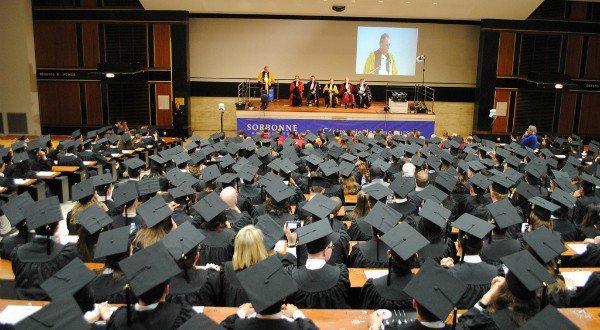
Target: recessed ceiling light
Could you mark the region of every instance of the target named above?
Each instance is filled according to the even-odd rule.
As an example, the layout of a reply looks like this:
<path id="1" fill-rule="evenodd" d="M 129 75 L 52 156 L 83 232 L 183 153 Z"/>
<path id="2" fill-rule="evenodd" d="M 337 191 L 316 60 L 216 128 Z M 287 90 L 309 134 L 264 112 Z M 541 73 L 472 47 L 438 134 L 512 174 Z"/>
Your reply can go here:
<path id="1" fill-rule="evenodd" d="M 379 0 L 378 3 L 383 3 L 383 0 Z"/>
<path id="2" fill-rule="evenodd" d="M 434 2 L 433 5 L 438 5 L 438 3 L 436 2 Z"/>
<path id="3" fill-rule="evenodd" d="M 409 1 L 404 2 L 407 4 L 408 4 L 412 3 Z"/>

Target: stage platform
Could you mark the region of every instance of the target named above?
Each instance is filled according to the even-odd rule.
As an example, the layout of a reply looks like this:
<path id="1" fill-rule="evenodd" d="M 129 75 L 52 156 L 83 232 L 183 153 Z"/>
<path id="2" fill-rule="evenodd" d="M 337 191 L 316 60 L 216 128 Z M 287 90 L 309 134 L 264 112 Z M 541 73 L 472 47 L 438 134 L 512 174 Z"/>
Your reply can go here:
<path id="1" fill-rule="evenodd" d="M 429 136 L 434 133 L 435 114 L 392 113 L 384 111 L 385 102 L 373 102 L 369 109 L 348 108 L 340 107 L 333 108 L 319 107 L 293 107 L 289 106 L 288 100 L 277 100 L 270 103 L 266 110 L 260 110 L 260 101 L 251 101 L 255 106 L 253 110 L 236 110 L 237 129 L 243 129 L 248 133 L 253 134 L 264 128 L 274 129 L 281 128 L 286 132 L 310 130 L 314 132 L 318 129 L 332 130 L 337 129 L 365 130 L 373 131 L 378 128 L 389 132 L 398 131 L 407 132 L 418 128 L 424 136 Z"/>

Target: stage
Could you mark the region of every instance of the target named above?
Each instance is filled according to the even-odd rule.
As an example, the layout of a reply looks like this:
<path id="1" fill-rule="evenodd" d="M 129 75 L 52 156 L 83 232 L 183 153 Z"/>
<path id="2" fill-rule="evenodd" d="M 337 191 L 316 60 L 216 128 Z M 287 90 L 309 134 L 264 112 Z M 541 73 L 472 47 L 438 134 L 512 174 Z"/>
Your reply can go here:
<path id="1" fill-rule="evenodd" d="M 378 128 L 388 132 L 399 131 L 404 133 L 418 128 L 422 135 L 428 137 L 434 132 L 435 114 L 392 113 L 384 111 L 385 102 L 372 102 L 370 109 L 346 108 L 338 106 L 334 108 L 325 108 L 321 102 L 319 107 L 314 106 L 290 107 L 288 100 L 277 100 L 270 103 L 266 110 L 260 110 L 260 100 L 252 100 L 254 110 L 236 110 L 237 130 L 245 130 L 248 134 L 253 134 L 265 128 L 272 130 L 282 128 L 285 132 L 310 130 L 314 132 L 318 129 L 333 130 L 337 129 L 366 130 L 373 131 Z"/>

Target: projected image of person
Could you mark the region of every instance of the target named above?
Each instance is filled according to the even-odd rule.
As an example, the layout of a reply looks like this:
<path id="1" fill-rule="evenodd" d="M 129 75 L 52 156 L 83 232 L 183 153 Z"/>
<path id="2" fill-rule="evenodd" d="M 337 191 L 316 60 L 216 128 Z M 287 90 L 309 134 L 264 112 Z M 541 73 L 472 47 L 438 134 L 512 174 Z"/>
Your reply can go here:
<path id="1" fill-rule="evenodd" d="M 290 85 L 289 90 L 290 88 L 290 97 L 289 101 L 291 106 L 299 107 L 302 106 L 302 97 L 304 90 L 303 82 L 300 79 L 298 75 L 296 75 L 294 80 Z"/>
<path id="2" fill-rule="evenodd" d="M 356 99 L 358 107 L 359 108 L 370 108 L 371 104 L 371 99 L 372 97 L 370 89 L 368 85 L 366 84 L 364 79 L 360 79 L 360 83 L 356 86 Z"/>
<path id="3" fill-rule="evenodd" d="M 345 108 L 347 108 L 349 104 L 353 109 L 354 107 L 355 102 L 354 93 L 354 87 L 349 81 L 349 77 L 345 77 L 345 82 L 340 85 L 340 92 L 342 99 L 342 101 L 341 101 Z"/>
<path id="4" fill-rule="evenodd" d="M 330 78 L 330 82 L 324 86 L 323 92 L 324 94 L 324 99 L 326 108 L 330 106 L 334 109 L 337 104 L 337 100 L 338 90 L 337 85 L 334 84 L 334 80 Z"/>
<path id="5" fill-rule="evenodd" d="M 315 103 L 318 108 L 319 104 L 319 84 L 316 80 L 315 82 L 315 77 L 316 76 L 312 75 L 310 77 L 310 81 L 305 84 L 306 88 L 305 87 L 306 95 L 306 106 L 309 107 L 312 102 L 316 102 Z"/>
<path id="6" fill-rule="evenodd" d="M 391 40 L 390 36 L 386 32 L 380 36 L 379 49 L 371 53 L 368 57 L 365 63 L 363 73 L 366 74 L 393 75 L 398 75 L 396 64 L 393 55 L 390 51 Z"/>

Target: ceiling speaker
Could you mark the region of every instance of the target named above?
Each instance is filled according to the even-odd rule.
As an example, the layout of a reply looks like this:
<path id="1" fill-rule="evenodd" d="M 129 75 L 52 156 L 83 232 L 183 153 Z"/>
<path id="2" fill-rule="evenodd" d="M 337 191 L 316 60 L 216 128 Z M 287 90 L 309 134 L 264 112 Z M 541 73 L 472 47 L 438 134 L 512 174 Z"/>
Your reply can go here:
<path id="1" fill-rule="evenodd" d="M 343 12 L 346 8 L 346 6 L 344 5 L 334 5 L 332 6 L 332 10 L 333 10 L 337 12 Z"/>

